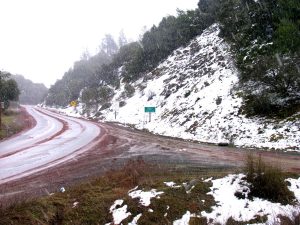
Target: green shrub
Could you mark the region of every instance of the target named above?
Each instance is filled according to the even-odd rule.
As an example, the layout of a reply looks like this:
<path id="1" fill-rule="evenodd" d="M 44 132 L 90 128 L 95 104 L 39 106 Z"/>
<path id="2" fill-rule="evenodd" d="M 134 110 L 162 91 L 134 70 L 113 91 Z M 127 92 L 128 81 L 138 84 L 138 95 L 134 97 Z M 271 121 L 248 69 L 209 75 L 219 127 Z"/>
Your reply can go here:
<path id="1" fill-rule="evenodd" d="M 295 198 L 294 194 L 287 187 L 287 185 L 284 180 L 285 180 L 284 174 L 280 168 L 272 165 L 268 165 L 260 158 L 262 157 L 257 158 L 252 155 L 249 155 L 247 161 L 246 166 L 247 180 L 250 184 L 250 192 L 249 197 L 257 197 L 261 198 L 266 199 L 272 202 L 278 202 L 285 205 L 287 204 L 291 204 Z"/>
<path id="2" fill-rule="evenodd" d="M 104 110 L 111 107 L 112 105 L 112 104 L 108 102 L 106 103 L 105 103 L 101 106 L 100 111 Z"/>
<path id="3" fill-rule="evenodd" d="M 133 86 L 127 83 L 124 88 L 125 90 L 125 94 L 127 98 L 129 98 L 133 96 L 135 92 L 135 90 Z"/>
<path id="4" fill-rule="evenodd" d="M 119 103 L 119 107 L 122 107 L 126 105 L 126 102 L 124 101 L 120 101 Z"/>

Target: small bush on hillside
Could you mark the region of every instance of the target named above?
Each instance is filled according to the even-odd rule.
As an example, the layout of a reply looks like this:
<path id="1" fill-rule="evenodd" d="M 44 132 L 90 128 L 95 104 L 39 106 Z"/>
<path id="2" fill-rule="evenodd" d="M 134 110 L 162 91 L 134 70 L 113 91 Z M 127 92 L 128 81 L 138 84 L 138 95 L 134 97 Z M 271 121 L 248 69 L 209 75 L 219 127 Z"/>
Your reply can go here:
<path id="1" fill-rule="evenodd" d="M 294 194 L 287 187 L 287 185 L 284 180 L 284 175 L 281 169 L 275 166 L 267 165 L 260 157 L 256 158 L 249 154 L 246 166 L 247 180 L 250 184 L 250 192 L 249 197 L 257 197 L 261 198 L 266 199 L 272 202 L 278 202 L 285 205 L 287 204 L 291 204 L 295 198 Z"/>
<path id="2" fill-rule="evenodd" d="M 112 104 L 108 102 L 109 103 L 105 103 L 101 106 L 100 111 L 104 110 L 111 107 L 112 105 Z"/>
<path id="3" fill-rule="evenodd" d="M 148 101 L 152 100 L 156 95 L 153 91 L 149 91 L 148 96 Z"/>
<path id="4" fill-rule="evenodd" d="M 246 115 L 250 116 L 259 115 L 257 114 L 265 116 L 273 114 L 277 112 L 278 112 L 278 108 L 274 105 L 273 105 L 271 100 L 269 96 L 265 94 L 261 94 L 259 95 L 249 95 L 245 96 L 245 105 L 243 106 L 243 110 Z"/>
<path id="5" fill-rule="evenodd" d="M 133 86 L 129 84 L 126 84 L 124 88 L 125 90 L 125 94 L 127 98 L 129 98 L 133 96 L 135 92 L 135 90 Z"/>
<path id="6" fill-rule="evenodd" d="M 126 102 L 124 101 L 120 101 L 119 103 L 119 107 L 122 107 L 126 105 Z"/>
<path id="7" fill-rule="evenodd" d="M 110 101 L 114 94 L 114 92 L 112 88 L 104 86 L 103 86 L 98 89 L 98 98 L 101 104 L 102 103 L 106 103 Z"/>

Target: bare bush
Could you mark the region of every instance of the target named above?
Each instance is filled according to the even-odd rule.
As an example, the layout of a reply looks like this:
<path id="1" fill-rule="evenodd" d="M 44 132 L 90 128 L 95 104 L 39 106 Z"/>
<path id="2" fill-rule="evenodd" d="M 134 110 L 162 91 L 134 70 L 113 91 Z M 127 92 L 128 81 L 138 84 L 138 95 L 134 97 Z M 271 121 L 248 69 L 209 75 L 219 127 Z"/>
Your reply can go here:
<path id="1" fill-rule="evenodd" d="M 249 155 L 247 159 L 246 168 L 247 180 L 250 184 L 250 192 L 249 197 L 257 197 L 269 200 L 273 202 L 278 202 L 285 205 L 293 203 L 295 198 L 294 193 L 289 190 L 285 181 L 284 173 L 282 172 L 281 168 L 271 165 L 269 165 L 260 158 L 262 157 L 254 157 L 253 155 Z"/>

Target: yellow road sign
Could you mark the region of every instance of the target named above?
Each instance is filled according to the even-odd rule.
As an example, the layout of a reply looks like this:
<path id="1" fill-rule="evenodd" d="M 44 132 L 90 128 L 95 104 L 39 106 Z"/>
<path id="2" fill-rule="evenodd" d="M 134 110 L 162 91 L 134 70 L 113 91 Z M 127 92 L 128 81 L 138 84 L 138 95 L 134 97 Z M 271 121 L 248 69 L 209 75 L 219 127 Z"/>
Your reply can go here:
<path id="1" fill-rule="evenodd" d="M 78 106 L 77 105 L 77 101 L 71 101 L 70 105 L 74 107 Z"/>

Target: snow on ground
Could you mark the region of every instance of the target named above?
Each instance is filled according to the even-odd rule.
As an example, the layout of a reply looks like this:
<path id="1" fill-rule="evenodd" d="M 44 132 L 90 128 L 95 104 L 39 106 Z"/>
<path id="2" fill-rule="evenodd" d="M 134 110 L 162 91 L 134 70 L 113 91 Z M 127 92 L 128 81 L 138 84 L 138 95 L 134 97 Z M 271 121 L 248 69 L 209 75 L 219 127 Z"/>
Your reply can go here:
<path id="1" fill-rule="evenodd" d="M 176 185 L 176 183 L 172 181 L 170 182 L 164 182 L 164 184 L 168 187 L 175 188 L 179 188 L 182 186 L 180 185 Z"/>
<path id="2" fill-rule="evenodd" d="M 279 215 L 293 219 L 300 211 L 300 178 L 296 179 L 290 178 L 286 179 L 290 185 L 287 187 L 295 194 L 296 200 L 294 205 L 282 205 L 279 203 L 273 203 L 267 200 L 258 198 L 248 199 L 249 187 L 249 183 L 245 182 L 245 174 L 231 174 L 223 178 L 217 179 L 210 178 L 203 181 L 203 182 L 212 182 L 211 191 L 206 194 L 213 196 L 216 203 L 216 205 L 211 207 L 212 211 L 209 213 L 204 211 L 192 214 L 187 210 L 185 214 L 181 216 L 181 218 L 173 221 L 173 225 L 188 225 L 191 218 L 196 217 L 201 218 L 205 217 L 210 224 L 226 224 L 227 220 L 230 218 L 240 222 L 247 222 L 260 216 L 261 217 L 266 216 L 268 220 L 264 223 L 258 223 L 255 225 L 262 224 L 271 225 L 280 223 Z M 123 205 L 125 200 L 116 200 L 110 208 L 110 212 L 113 216 L 114 224 L 120 224 L 125 219 L 132 214 L 127 211 L 127 205 Z M 147 192 L 134 188 L 128 192 L 128 195 L 133 198 L 140 198 L 139 204 L 143 205 L 145 207 L 149 207 L 151 198 L 157 197 L 164 193 L 153 189 L 151 191 Z M 141 212 L 140 214 L 134 216 L 130 225 L 137 225 L 139 220 L 142 216 Z M 235 196 L 236 191 L 245 193 L 245 199 L 240 199 Z M 173 188 L 175 184 L 174 182 L 164 182 L 169 188 Z M 148 212 L 154 212 L 152 209 L 148 208 Z M 166 205 L 167 210 L 169 210 L 170 206 Z M 168 215 L 165 212 L 165 217 Z"/>
<path id="3" fill-rule="evenodd" d="M 127 212 L 127 205 L 122 206 L 124 201 L 125 200 L 116 200 L 112 206 L 110 208 L 110 213 L 112 213 L 113 219 L 113 224 L 119 224 L 125 219 L 132 214 L 129 212 Z M 112 224 L 110 223 L 109 223 L 107 224 Z"/>
<path id="4" fill-rule="evenodd" d="M 300 203 L 300 177 L 297 179 L 293 179 L 289 178 L 285 180 L 287 181 L 291 184 L 289 188 L 290 191 L 294 192 L 295 196 L 298 200 Z"/>
<path id="5" fill-rule="evenodd" d="M 151 198 L 159 198 L 159 195 L 163 194 L 165 192 L 157 192 L 157 190 L 155 189 L 153 189 L 150 191 L 135 190 L 131 192 L 130 191 L 128 195 L 132 198 L 139 198 L 140 200 L 140 204 L 144 206 L 149 206 L 151 202 Z"/>
<path id="6" fill-rule="evenodd" d="M 219 27 L 215 24 L 195 39 L 185 48 L 179 48 L 153 71 L 147 75 L 148 81 L 144 78 L 137 81 L 133 84 L 136 90 L 134 96 L 128 99 L 123 99 L 127 103 L 122 108 L 118 106 L 124 87 L 122 83 L 113 100 L 113 106 L 103 112 L 103 119 L 107 121 L 115 121 L 126 124 L 133 124 L 136 128 L 145 129 L 158 134 L 212 143 L 226 142 L 237 146 L 282 149 L 300 151 L 300 120 L 287 119 L 281 122 L 255 118 L 250 119 L 238 113 L 242 103 L 242 99 L 234 89 L 238 81 L 238 72 L 229 51 L 229 47 L 222 38 L 218 37 Z M 149 114 L 143 111 L 146 106 L 156 107 L 156 112 L 151 114 L 151 123 Z"/>
<path id="7" fill-rule="evenodd" d="M 139 214 L 133 218 L 132 222 L 129 222 L 128 225 L 137 225 L 138 223 L 138 221 L 142 215 L 143 214 Z"/>
<path id="8" fill-rule="evenodd" d="M 118 122 L 132 125 L 139 129 L 145 129 L 158 134 L 211 143 L 228 143 L 236 146 L 281 149 L 289 151 L 300 151 L 300 114 L 282 121 L 276 121 L 259 118 L 247 118 L 239 113 L 242 102 L 240 94 L 235 87 L 238 83 L 238 71 L 229 50 L 229 45 L 218 35 L 220 31 L 218 24 L 214 24 L 191 42 L 187 47 L 182 47 L 176 50 L 154 70 L 141 79 L 132 84 L 136 91 L 132 97 L 128 98 L 124 97 L 125 84 L 121 82 L 120 88 L 115 91 L 111 107 L 102 111 L 101 120 Z M 78 109 L 70 108 L 62 110 L 67 114 L 76 116 L 83 111 L 83 106 L 79 105 Z M 151 122 L 149 113 L 144 113 L 144 107 L 156 107 L 156 112 L 151 114 Z M 121 102 L 126 104 L 122 107 L 118 106 Z"/>
<path id="9" fill-rule="evenodd" d="M 57 113 L 60 113 L 65 114 L 72 117 L 82 117 L 83 105 L 82 103 L 79 103 L 78 106 L 74 107 L 75 106 L 70 106 L 62 108 L 58 108 L 46 106 L 41 105 L 41 107 L 44 107 L 48 109 Z"/>
<path id="10" fill-rule="evenodd" d="M 173 222 L 173 225 L 189 225 L 189 222 L 191 217 L 191 213 L 188 211 L 187 210 L 186 214 L 183 215 L 182 218 Z"/>
<path id="11" fill-rule="evenodd" d="M 148 207 L 149 206 L 151 202 L 151 198 L 159 198 L 159 195 L 163 194 L 165 192 L 157 192 L 155 188 L 150 191 L 145 191 L 139 190 L 138 191 L 136 186 L 135 188 L 129 191 L 128 194 L 131 198 L 138 198 L 140 199 L 139 203 L 144 206 Z M 112 214 L 113 218 L 113 224 L 119 224 L 125 219 L 129 216 L 133 214 L 129 213 L 131 212 L 127 212 L 127 205 L 123 205 L 124 201 L 125 200 L 120 199 L 119 200 L 115 200 L 114 204 L 110 207 L 110 213 Z M 136 225 L 139 219 L 142 215 L 143 214 L 137 214 L 129 224 L 130 225 Z M 112 223 L 107 223 L 107 225 L 109 225 Z"/>
<path id="12" fill-rule="evenodd" d="M 298 195 L 300 192 L 300 177 L 298 180 L 290 178 L 288 180 L 292 185 L 289 189 L 294 192 L 297 199 L 297 203 L 295 206 L 289 205 L 282 205 L 278 203 L 273 203 L 269 201 L 258 198 L 254 198 L 253 200 L 246 199 L 238 199 L 235 195 L 236 192 L 240 190 L 247 194 L 249 190 L 247 182 L 242 179 L 246 176 L 242 174 L 235 174 L 233 175 L 229 175 L 223 178 L 210 181 L 214 184 L 212 185 L 211 190 L 208 194 L 212 195 L 217 203 L 216 205 L 212 207 L 212 212 L 210 213 L 204 212 L 206 211 L 201 212 L 201 216 L 206 217 L 213 224 L 219 223 L 220 224 L 226 224 L 227 220 L 231 217 L 237 221 L 248 221 L 255 218 L 257 216 L 262 216 L 266 215 L 268 219 L 265 224 L 276 224 L 281 221 L 278 215 L 288 216 L 286 217 L 293 218 L 294 213 L 300 213 L 300 196 Z"/>

